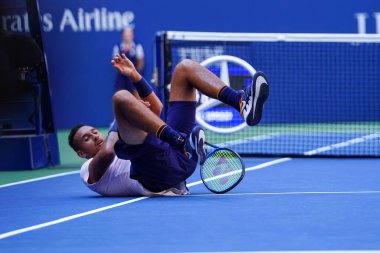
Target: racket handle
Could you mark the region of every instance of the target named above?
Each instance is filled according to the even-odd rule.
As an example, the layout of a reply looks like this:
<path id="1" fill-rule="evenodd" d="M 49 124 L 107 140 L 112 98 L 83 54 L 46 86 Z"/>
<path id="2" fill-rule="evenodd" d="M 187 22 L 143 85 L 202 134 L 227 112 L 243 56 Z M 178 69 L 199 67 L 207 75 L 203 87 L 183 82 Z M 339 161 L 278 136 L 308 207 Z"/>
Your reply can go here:
<path id="1" fill-rule="evenodd" d="M 214 148 L 219 148 L 219 147 L 212 144 L 208 142 L 205 142 L 205 144 Z"/>

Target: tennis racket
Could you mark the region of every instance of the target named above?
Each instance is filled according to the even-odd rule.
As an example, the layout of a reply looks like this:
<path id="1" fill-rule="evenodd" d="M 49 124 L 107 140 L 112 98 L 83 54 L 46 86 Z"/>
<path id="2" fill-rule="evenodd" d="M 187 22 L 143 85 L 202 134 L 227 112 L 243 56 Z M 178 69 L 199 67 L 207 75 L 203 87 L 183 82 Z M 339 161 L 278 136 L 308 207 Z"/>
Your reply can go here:
<path id="1" fill-rule="evenodd" d="M 216 146 L 207 142 L 204 143 L 213 149 L 207 154 L 204 164 L 200 168 L 201 178 L 203 182 L 207 189 L 214 193 L 221 194 L 225 193 L 231 190 L 238 185 L 243 178 L 245 174 L 245 165 L 243 161 L 239 155 L 234 151 L 230 149 Z"/>

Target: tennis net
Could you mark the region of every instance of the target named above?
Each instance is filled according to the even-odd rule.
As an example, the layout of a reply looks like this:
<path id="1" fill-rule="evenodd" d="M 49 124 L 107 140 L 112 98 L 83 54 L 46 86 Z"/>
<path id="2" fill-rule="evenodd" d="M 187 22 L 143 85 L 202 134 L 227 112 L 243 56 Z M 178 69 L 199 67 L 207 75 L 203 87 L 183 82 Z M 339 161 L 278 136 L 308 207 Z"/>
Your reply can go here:
<path id="1" fill-rule="evenodd" d="M 250 84 L 252 75 L 259 70 L 265 72 L 270 82 L 270 95 L 265 106 L 262 120 L 258 126 L 246 127 L 238 112 L 203 95 L 198 93 L 197 123 L 205 127 L 208 141 L 231 148 L 243 155 L 298 156 L 331 156 L 380 157 L 380 35 L 339 34 L 248 34 L 181 32 L 167 31 L 158 34 L 156 40 L 156 64 L 158 71 L 159 91 L 164 102 L 168 101 L 171 76 L 175 66 L 183 59 L 192 59 L 199 62 L 208 68 L 234 89 L 243 89 Z"/>

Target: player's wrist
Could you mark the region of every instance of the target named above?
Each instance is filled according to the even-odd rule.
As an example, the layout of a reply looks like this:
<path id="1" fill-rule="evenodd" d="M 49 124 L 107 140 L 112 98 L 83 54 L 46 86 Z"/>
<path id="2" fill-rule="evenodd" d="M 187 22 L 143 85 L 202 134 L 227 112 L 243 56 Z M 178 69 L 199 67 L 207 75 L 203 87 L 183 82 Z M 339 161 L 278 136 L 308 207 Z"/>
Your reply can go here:
<path id="1" fill-rule="evenodd" d="M 151 94 L 153 91 L 151 87 L 147 81 L 142 77 L 141 77 L 139 81 L 133 83 L 140 97 L 145 97 Z"/>
<path id="2" fill-rule="evenodd" d="M 142 78 L 142 77 L 138 71 L 136 70 L 132 72 L 129 78 L 130 78 L 133 83 L 135 83 L 139 82 Z"/>

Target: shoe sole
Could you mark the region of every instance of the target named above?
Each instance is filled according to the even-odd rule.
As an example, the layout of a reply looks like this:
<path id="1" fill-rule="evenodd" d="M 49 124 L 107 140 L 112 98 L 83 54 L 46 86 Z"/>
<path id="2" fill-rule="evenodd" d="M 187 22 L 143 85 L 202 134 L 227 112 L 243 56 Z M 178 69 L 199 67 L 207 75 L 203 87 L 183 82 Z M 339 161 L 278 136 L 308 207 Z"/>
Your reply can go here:
<path id="1" fill-rule="evenodd" d="M 247 120 L 247 124 L 251 126 L 257 125 L 261 120 L 262 116 L 263 106 L 269 95 L 269 87 L 267 79 L 263 73 L 261 72 L 257 72 L 255 76 L 256 77 L 255 82 L 256 82 L 255 89 L 255 96 L 254 100 L 253 105 L 252 104 L 253 110 L 252 117 L 249 117 L 250 120 Z M 259 80 L 261 78 L 260 77 L 265 80 Z M 253 84 L 252 86 L 252 90 L 254 88 Z M 258 84 L 258 80 L 261 82 Z M 253 90 L 250 91 L 253 93 Z"/>

